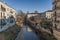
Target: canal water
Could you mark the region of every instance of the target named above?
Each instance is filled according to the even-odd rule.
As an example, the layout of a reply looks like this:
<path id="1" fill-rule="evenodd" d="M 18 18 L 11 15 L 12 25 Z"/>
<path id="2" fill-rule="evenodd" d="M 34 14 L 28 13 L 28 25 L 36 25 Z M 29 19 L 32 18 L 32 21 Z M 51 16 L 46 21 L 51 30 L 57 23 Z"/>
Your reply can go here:
<path id="1" fill-rule="evenodd" d="M 32 29 L 27 26 L 24 26 L 18 35 L 16 39 L 17 40 L 39 40 L 38 36 L 34 33 Z"/>

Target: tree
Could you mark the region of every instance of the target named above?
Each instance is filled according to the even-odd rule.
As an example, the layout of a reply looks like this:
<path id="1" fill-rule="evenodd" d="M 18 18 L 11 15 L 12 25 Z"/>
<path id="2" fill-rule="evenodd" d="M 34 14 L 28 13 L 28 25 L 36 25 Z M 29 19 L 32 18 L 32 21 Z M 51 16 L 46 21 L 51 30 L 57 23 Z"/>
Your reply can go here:
<path id="1" fill-rule="evenodd" d="M 17 17 L 17 20 L 16 20 L 20 26 L 21 23 L 22 24 L 24 24 L 25 15 L 27 15 L 21 10 L 19 10 L 16 17 Z"/>
<path id="2" fill-rule="evenodd" d="M 42 28 L 43 27 L 45 29 L 49 29 L 52 34 L 53 34 L 53 28 L 52 30 L 53 26 L 52 22 L 47 20 L 43 20 L 40 24 Z"/>

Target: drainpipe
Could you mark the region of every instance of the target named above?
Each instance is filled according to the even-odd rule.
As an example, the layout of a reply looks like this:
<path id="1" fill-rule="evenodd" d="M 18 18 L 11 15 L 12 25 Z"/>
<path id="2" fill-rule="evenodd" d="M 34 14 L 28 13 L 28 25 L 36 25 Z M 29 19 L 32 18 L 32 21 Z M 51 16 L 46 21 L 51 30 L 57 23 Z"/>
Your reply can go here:
<path id="1" fill-rule="evenodd" d="M 56 11 L 55 11 L 55 29 L 57 29 L 57 25 L 56 25 Z M 56 5 L 55 5 L 55 10 L 56 10 Z M 56 3 L 57 4 L 57 3 Z"/>
<path id="2" fill-rule="evenodd" d="M 1 29 L 2 27 L 2 11 L 1 13 Z"/>

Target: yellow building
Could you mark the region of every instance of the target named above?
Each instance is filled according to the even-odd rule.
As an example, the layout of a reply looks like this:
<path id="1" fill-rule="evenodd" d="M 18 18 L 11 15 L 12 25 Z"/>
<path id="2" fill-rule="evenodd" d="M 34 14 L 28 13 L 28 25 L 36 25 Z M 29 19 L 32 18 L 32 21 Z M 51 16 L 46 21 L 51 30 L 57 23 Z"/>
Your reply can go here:
<path id="1" fill-rule="evenodd" d="M 54 15 L 53 13 L 54 17 L 53 15 L 54 26 L 55 28 L 59 28 L 60 30 L 60 0 L 53 0 L 53 11 Z"/>

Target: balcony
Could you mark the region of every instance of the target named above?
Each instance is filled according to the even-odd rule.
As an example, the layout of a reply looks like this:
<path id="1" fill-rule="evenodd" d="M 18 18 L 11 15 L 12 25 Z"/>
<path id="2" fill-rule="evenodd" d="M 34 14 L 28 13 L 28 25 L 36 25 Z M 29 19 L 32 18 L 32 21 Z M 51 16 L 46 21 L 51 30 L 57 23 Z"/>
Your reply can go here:
<path id="1" fill-rule="evenodd" d="M 56 16 L 56 12 L 54 12 L 53 16 L 55 17 Z"/>
<path id="2" fill-rule="evenodd" d="M 53 10 L 60 10 L 60 6 L 55 6 L 57 7 L 53 7 Z"/>
<path id="3" fill-rule="evenodd" d="M 5 12 L 7 10 L 1 5 L 0 11 Z"/>
<path id="4" fill-rule="evenodd" d="M 55 0 L 51 3 L 53 4 L 57 2 L 56 1 Z"/>
<path id="5" fill-rule="evenodd" d="M 60 23 L 60 20 L 56 20 L 56 23 Z"/>
<path id="6" fill-rule="evenodd" d="M 60 13 L 56 13 L 56 17 L 60 17 Z"/>
<path id="7" fill-rule="evenodd" d="M 54 7 L 51 9 L 55 10 L 56 8 L 56 6 L 52 6 Z"/>
<path id="8" fill-rule="evenodd" d="M 53 3 L 60 2 L 60 0 L 55 0 L 51 3 L 55 4 Z"/>

